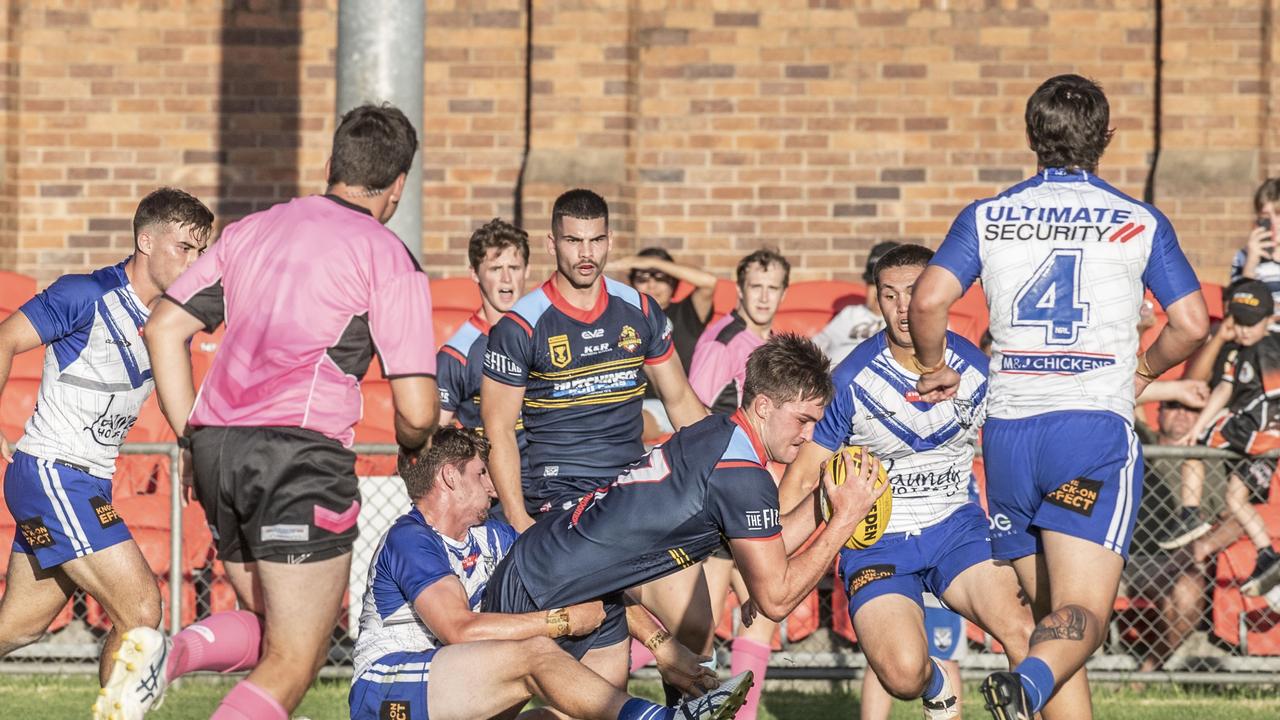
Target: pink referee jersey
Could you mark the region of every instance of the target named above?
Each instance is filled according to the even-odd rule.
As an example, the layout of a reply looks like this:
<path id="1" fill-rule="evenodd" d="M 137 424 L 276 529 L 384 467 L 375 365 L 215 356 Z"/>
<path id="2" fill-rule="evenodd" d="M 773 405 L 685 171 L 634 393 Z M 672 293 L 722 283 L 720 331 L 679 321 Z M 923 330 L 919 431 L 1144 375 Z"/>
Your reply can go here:
<path id="1" fill-rule="evenodd" d="M 359 383 L 375 353 L 387 378 L 436 374 L 436 357 L 428 279 L 399 238 L 364 209 L 329 195 L 300 198 L 254 214 L 226 227 L 220 239 L 170 287 L 165 294 L 212 330 L 225 320 L 226 332 L 188 420 L 194 426 L 286 426 L 314 430 L 349 446 L 363 409 Z"/>
<path id="2" fill-rule="evenodd" d="M 747 359 L 753 350 L 764 344 L 764 340 L 749 330 L 736 309 L 708 325 L 697 342 L 689 372 L 689 381 L 696 395 L 712 412 L 731 413 L 740 405 L 746 373 Z"/>

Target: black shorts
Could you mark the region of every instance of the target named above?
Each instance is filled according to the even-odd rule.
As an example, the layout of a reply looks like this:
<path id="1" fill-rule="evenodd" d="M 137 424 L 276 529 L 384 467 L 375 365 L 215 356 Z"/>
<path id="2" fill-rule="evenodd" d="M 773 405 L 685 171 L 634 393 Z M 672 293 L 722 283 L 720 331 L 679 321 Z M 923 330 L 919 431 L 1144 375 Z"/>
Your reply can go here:
<path id="1" fill-rule="evenodd" d="M 1276 460 L 1272 458 L 1244 456 L 1225 460 L 1225 472 L 1229 475 L 1236 475 L 1250 491 L 1250 504 L 1264 504 L 1268 502 L 1272 478 L 1276 469 Z"/>
<path id="2" fill-rule="evenodd" d="M 336 441 L 314 431 L 289 427 L 202 427 L 191 435 L 195 495 L 202 505 L 221 560 L 233 562 L 270 561 L 298 563 L 335 557 L 351 550 L 356 538 L 359 494 L 355 465 L 356 455 Z"/>
<path id="3" fill-rule="evenodd" d="M 481 612 L 523 613 L 554 609 L 539 607 L 527 590 L 520 575 L 512 554 L 508 554 L 498 565 L 486 586 L 481 608 Z M 627 640 L 629 636 L 623 594 L 619 592 L 601 597 L 606 615 L 604 621 L 595 631 L 583 636 L 557 638 L 555 642 L 564 650 L 579 661 L 589 650 L 612 646 Z"/>

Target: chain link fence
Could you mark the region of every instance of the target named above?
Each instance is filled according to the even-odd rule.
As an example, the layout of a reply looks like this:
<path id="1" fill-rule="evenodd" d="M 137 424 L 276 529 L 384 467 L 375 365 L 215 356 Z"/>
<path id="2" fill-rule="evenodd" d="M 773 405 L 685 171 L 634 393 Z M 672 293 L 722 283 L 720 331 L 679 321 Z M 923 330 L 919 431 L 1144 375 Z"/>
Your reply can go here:
<path id="1" fill-rule="evenodd" d="M 1248 530 L 1262 528 L 1266 536 L 1280 536 L 1280 491 L 1273 493 L 1274 455 L 1249 463 L 1226 451 L 1147 445 L 1143 501 L 1108 638 L 1088 667 L 1096 679 L 1155 680 L 1210 683 L 1280 682 L 1280 586 L 1258 597 L 1245 596 L 1240 589 L 1254 569 L 1256 550 Z M 236 607 L 235 595 L 217 559 L 199 504 L 183 505 L 174 446 L 164 444 L 126 444 L 113 500 L 157 576 L 166 605 L 165 627 L 173 631 L 208 614 Z M 840 679 L 858 677 L 866 663 L 858 651 L 841 586 L 833 572 L 783 625 L 776 640 L 770 673 L 771 678 Z M 409 507 L 402 481 L 394 475 L 394 445 L 357 445 L 363 499 L 346 603 L 335 630 L 325 675 L 348 675 L 368 565 L 383 532 Z M 98 603 L 77 592 L 40 643 L 21 649 L 0 662 L 0 671 L 26 673 L 94 671 L 100 641 L 111 625 Z M 976 675 L 1005 666 L 1005 658 L 981 630 L 967 623 L 968 654 L 960 663 L 967 674 Z M 1182 523 L 1182 505 L 1199 485 L 1205 534 L 1177 548 L 1168 542 Z M 721 660 L 728 664 L 728 643 L 737 617 L 730 613 L 719 629 Z M 1228 481 L 1231 473 L 1247 475 L 1244 490 Z"/>

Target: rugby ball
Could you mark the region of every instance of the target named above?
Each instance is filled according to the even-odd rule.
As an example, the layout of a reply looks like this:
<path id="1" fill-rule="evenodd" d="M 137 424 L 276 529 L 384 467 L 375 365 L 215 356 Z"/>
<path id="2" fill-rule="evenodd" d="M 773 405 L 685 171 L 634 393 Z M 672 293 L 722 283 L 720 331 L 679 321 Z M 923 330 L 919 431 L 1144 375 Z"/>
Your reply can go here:
<path id="1" fill-rule="evenodd" d="M 892 509 L 892 490 L 887 490 L 877 500 L 866 515 L 857 525 L 853 533 L 845 543 L 845 547 L 855 550 L 868 548 L 881 538 L 888 524 Z M 831 478 L 834 485 L 842 485 L 846 480 L 846 466 L 842 456 L 847 449 L 852 456 L 854 468 L 860 468 L 862 460 L 873 457 L 864 447 L 859 446 L 849 447 L 845 446 L 836 451 L 825 463 L 826 472 Z M 820 483 L 818 488 L 821 509 L 824 520 L 829 520 L 832 514 L 832 509 L 826 494 L 824 485 Z M 875 481 L 875 487 L 880 487 L 888 482 L 887 470 L 881 464 L 878 476 Z"/>

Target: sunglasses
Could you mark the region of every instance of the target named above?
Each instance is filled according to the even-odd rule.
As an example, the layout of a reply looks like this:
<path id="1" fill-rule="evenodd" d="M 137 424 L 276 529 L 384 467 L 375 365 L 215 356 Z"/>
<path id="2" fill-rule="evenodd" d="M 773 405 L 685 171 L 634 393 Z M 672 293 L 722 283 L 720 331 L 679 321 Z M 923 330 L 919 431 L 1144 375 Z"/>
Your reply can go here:
<path id="1" fill-rule="evenodd" d="M 660 282 L 671 283 L 675 282 L 673 277 L 663 272 L 657 271 L 640 270 L 632 273 L 632 282 L 646 282 L 651 280 Z"/>

